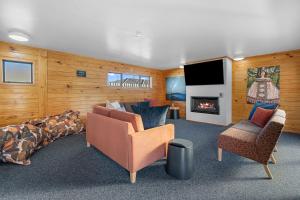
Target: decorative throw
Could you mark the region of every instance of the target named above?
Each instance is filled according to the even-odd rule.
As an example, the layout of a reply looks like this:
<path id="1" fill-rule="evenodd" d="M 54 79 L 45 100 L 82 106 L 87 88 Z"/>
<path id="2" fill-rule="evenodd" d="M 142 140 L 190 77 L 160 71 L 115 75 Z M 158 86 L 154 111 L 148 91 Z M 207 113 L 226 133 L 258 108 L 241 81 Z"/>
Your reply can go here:
<path id="1" fill-rule="evenodd" d="M 25 165 L 29 165 L 30 161 L 29 159 L 31 154 L 37 149 L 41 148 L 44 144 L 43 142 L 45 138 L 43 131 L 39 128 L 29 124 L 24 124 L 17 126 L 8 126 L 0 129 L 1 138 L 0 140 L 4 143 L 1 149 L 0 158 L 3 162 L 9 162 L 17 164 Z"/>
<path id="2" fill-rule="evenodd" d="M 143 121 L 144 129 L 148 129 L 156 127 L 163 125 L 165 125 L 167 112 L 168 112 L 169 106 L 148 107 L 142 107 L 133 105 L 132 108 L 134 112 L 135 113 L 141 115 L 142 121 Z"/>
<path id="3" fill-rule="evenodd" d="M 51 116 L 41 120 L 36 120 L 30 121 L 27 123 L 37 126 L 47 132 L 47 133 L 51 139 L 51 141 L 53 141 L 58 138 L 65 136 L 82 132 L 84 130 L 84 126 L 80 118 L 79 117 L 80 112 L 71 111 L 67 111 L 59 115 Z"/>
<path id="4" fill-rule="evenodd" d="M 31 120 L 20 125 L 13 125 L 0 128 L 0 159 L 4 162 L 9 162 L 17 164 L 26 165 L 30 165 L 30 156 L 37 150 L 41 148 L 46 146 L 57 138 L 72 134 L 76 134 L 80 133 L 84 130 L 84 126 L 79 117 L 79 112 L 67 111 L 62 114 L 41 119 L 37 120 Z"/>

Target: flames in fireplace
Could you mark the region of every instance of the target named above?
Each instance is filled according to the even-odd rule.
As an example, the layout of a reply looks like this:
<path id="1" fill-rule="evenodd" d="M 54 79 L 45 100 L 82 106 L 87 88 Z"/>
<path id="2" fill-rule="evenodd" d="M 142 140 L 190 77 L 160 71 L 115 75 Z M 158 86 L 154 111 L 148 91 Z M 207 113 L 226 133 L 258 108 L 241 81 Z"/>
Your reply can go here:
<path id="1" fill-rule="evenodd" d="M 211 103 L 207 102 L 205 103 L 200 103 L 198 106 L 199 109 L 215 109 L 214 103 Z"/>
<path id="2" fill-rule="evenodd" d="M 219 101 L 218 97 L 191 97 L 191 112 L 205 113 L 210 114 L 214 114 L 218 115 L 219 113 Z"/>

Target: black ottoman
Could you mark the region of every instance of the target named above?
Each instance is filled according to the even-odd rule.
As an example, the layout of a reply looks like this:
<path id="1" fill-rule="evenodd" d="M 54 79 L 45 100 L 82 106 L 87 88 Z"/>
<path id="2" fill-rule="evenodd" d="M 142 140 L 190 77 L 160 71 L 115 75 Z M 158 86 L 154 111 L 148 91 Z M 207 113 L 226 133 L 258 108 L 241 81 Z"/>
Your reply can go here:
<path id="1" fill-rule="evenodd" d="M 179 179 L 188 179 L 192 177 L 193 171 L 193 144 L 191 141 L 183 139 L 175 139 L 171 141 L 170 142 L 168 146 L 168 152 L 167 159 L 166 172 L 170 175 L 175 177 Z"/>

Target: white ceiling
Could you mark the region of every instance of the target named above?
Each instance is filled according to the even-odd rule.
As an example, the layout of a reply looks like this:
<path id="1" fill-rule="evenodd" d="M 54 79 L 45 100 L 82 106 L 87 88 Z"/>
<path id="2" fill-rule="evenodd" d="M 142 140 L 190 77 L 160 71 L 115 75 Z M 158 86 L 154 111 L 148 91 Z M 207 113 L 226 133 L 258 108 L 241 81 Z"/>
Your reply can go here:
<path id="1" fill-rule="evenodd" d="M 27 44 L 38 47 L 68 52 L 109 60 L 155 68 L 164 69 L 171 68 L 185 63 L 225 56 L 233 57 L 238 56 L 250 56 L 286 50 L 300 49 L 300 0 L 182 0 L 41 0 L 0 0 L 0 40 L 11 41 L 6 34 L 11 30 L 20 30 L 31 35 L 31 41 Z M 136 37 L 137 32 L 142 36 Z"/>

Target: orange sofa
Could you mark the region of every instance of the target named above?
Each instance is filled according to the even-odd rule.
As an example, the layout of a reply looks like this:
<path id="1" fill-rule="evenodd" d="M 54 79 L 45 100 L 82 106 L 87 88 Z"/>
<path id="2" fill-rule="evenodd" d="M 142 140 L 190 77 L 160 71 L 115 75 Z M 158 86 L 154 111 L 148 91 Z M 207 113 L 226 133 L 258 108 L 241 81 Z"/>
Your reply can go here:
<path id="1" fill-rule="evenodd" d="M 88 148 L 91 145 L 126 169 L 130 172 L 130 181 L 135 184 L 137 171 L 167 156 L 167 152 L 168 142 L 174 138 L 174 125 L 170 124 L 150 129 L 144 130 L 141 116 L 136 114 L 109 109 L 101 106 L 95 106 L 92 113 L 87 113 L 87 131 L 86 136 Z"/>

